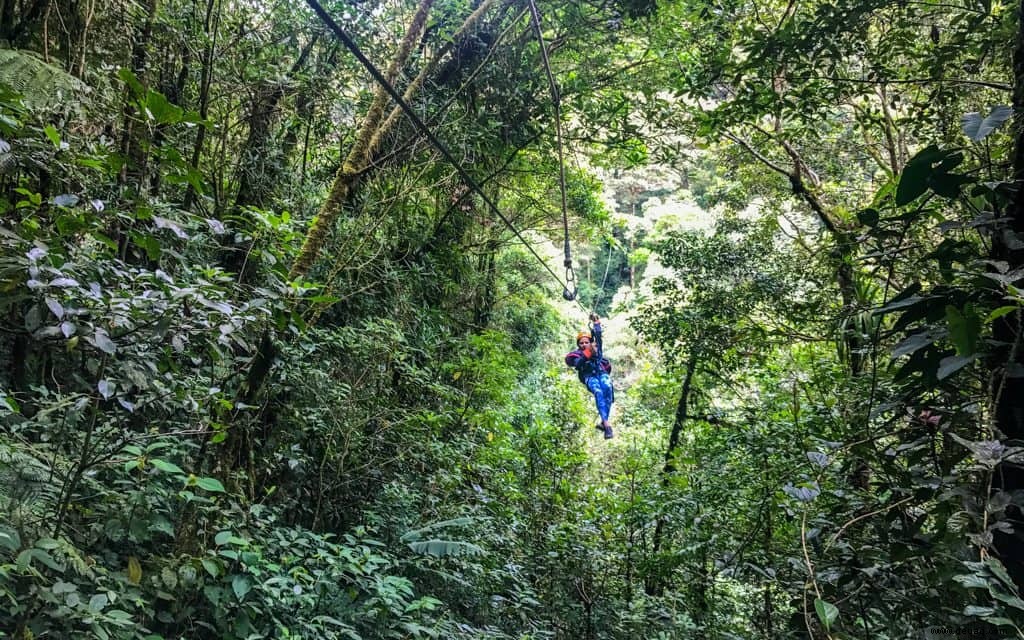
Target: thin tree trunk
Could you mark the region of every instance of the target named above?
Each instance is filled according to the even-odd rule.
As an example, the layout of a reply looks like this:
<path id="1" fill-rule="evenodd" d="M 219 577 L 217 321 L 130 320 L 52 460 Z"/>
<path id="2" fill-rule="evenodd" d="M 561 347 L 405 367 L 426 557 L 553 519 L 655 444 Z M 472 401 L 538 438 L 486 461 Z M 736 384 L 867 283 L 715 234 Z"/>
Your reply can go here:
<path id="1" fill-rule="evenodd" d="M 672 475 L 676 470 L 674 459 L 675 452 L 678 446 L 682 430 L 688 418 L 689 401 L 693 380 L 699 360 L 700 353 L 695 349 L 691 354 L 686 366 L 684 379 L 676 409 L 674 421 L 665 456 L 665 462 L 661 476 L 661 484 L 663 489 L 668 487 Z M 652 555 L 658 555 L 665 536 L 666 518 L 665 514 L 660 514 L 656 522 L 652 543 Z M 648 579 L 645 589 L 649 595 L 659 595 L 664 587 L 664 579 L 660 576 L 655 576 Z"/>
<path id="2" fill-rule="evenodd" d="M 133 121 L 134 109 L 127 94 L 131 89 L 126 89 L 125 103 L 123 112 L 124 128 L 121 148 L 127 161 L 122 171 L 122 180 L 126 182 L 129 176 L 140 191 L 147 169 L 147 158 L 142 149 Z M 144 21 L 133 39 L 131 54 L 131 69 L 142 86 L 147 88 L 147 68 L 148 48 L 152 35 L 152 31 L 159 0 L 149 0 L 145 7 L 145 16 Z"/>
<path id="3" fill-rule="evenodd" d="M 772 543 L 773 532 L 772 517 L 772 508 L 773 504 L 772 495 L 774 488 L 770 475 L 770 467 L 767 454 L 762 455 L 764 474 L 763 479 L 764 483 L 765 517 L 765 525 L 763 541 L 766 563 L 769 567 L 773 564 Z M 774 639 L 773 626 L 773 602 L 771 592 L 772 581 L 767 581 L 763 584 L 762 603 L 762 614 L 764 622 L 764 637 L 769 640 Z"/>
<path id="4" fill-rule="evenodd" d="M 995 425 L 1005 446 L 1017 446 L 1024 438 L 1024 378 L 1009 376 L 1011 367 L 1024 365 L 1024 314 L 1020 310 L 996 320 L 992 329 L 997 346 L 990 361 L 992 369 L 994 397 L 993 398 Z M 1019 186 L 1024 180 L 1024 0 L 1017 2 L 1018 26 L 1013 57 L 1014 87 L 1013 97 L 1015 145 L 1013 159 L 1014 178 Z M 1008 225 L 993 235 L 992 256 L 998 260 L 1004 260 L 1010 264 L 1008 272 L 1024 265 L 1024 250 L 1011 248 L 1006 237 L 1008 231 L 1024 238 L 1024 189 L 1018 189 L 1007 215 L 1010 219 Z M 1020 530 L 1010 534 L 997 530 L 994 536 L 995 549 L 1019 589 L 1024 590 L 1024 547 L 1019 540 Z M 1024 470 L 1013 464 L 1000 464 L 995 471 L 993 484 L 995 488 L 1007 492 L 1024 491 Z M 1007 507 L 1008 516 L 1015 521 L 1013 526 L 1018 530 L 1024 520 L 1024 513 L 1016 506 Z"/>
<path id="5" fill-rule="evenodd" d="M 388 95 L 383 87 L 377 87 L 373 101 L 364 119 L 351 150 L 336 175 L 328 194 L 307 234 L 299 254 L 292 266 L 289 277 L 294 279 L 305 275 L 313 265 L 327 240 L 327 236 L 348 200 L 361 172 L 366 168 L 371 152 L 370 143 L 380 127 Z M 388 67 L 384 78 L 392 84 L 406 62 L 424 27 L 433 0 L 422 0 L 394 57 Z"/>
<path id="6" fill-rule="evenodd" d="M 215 53 L 221 13 L 221 2 L 217 0 L 215 13 L 214 8 L 215 0 L 208 0 L 204 24 L 204 31 L 206 38 L 204 46 L 200 82 L 199 111 L 200 118 L 205 121 L 208 116 L 210 99 L 210 89 L 212 82 L 212 70 Z M 201 125 L 198 129 L 191 159 L 192 170 L 198 171 L 206 138 L 207 127 Z M 186 210 L 190 210 L 197 195 L 194 187 L 189 183 L 182 206 Z"/>

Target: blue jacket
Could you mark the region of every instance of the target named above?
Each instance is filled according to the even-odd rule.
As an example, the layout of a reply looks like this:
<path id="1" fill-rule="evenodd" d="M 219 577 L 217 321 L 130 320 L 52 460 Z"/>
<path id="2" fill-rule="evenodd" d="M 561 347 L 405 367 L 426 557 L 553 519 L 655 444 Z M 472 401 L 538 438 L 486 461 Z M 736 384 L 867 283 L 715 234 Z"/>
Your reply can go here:
<path id="1" fill-rule="evenodd" d="M 585 384 L 587 379 L 593 376 L 611 372 L 611 366 L 608 360 L 603 357 L 603 344 L 601 323 L 595 323 L 592 328 L 593 345 L 597 348 L 592 350 L 592 355 L 588 358 L 582 349 L 577 349 L 566 354 L 565 359 L 566 365 L 577 370 L 579 380 Z"/>

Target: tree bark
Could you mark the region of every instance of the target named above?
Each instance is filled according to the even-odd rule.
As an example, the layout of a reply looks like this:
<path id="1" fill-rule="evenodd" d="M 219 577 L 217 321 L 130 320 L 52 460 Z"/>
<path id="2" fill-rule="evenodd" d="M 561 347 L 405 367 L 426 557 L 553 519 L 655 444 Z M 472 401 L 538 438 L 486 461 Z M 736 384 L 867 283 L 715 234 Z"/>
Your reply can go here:
<path id="1" fill-rule="evenodd" d="M 674 421 L 665 456 L 665 462 L 661 476 L 661 484 L 663 489 L 668 486 L 671 476 L 676 470 L 674 455 L 678 445 L 682 430 L 688 418 L 689 398 L 700 355 L 699 350 L 694 350 L 686 364 L 684 379 L 676 409 Z M 666 518 L 665 514 L 660 514 L 656 522 L 652 542 L 652 555 L 656 556 L 660 550 L 665 536 Z M 659 595 L 664 587 L 664 579 L 660 576 L 652 576 L 646 581 L 645 590 L 649 595 Z"/>
<path id="2" fill-rule="evenodd" d="M 219 28 L 221 4 L 218 0 L 215 14 L 214 9 L 215 0 L 208 0 L 204 25 L 204 31 L 206 39 L 204 46 L 200 81 L 199 112 L 200 118 L 205 121 L 208 116 L 210 99 L 210 89 L 212 82 L 212 70 Z M 206 138 L 207 127 L 201 125 L 198 129 L 191 159 L 192 170 L 198 170 Z M 195 200 L 197 194 L 193 186 L 189 183 L 182 206 L 186 210 L 190 210 Z"/>
<path id="3" fill-rule="evenodd" d="M 360 127 L 356 140 L 337 173 L 328 194 L 310 228 L 289 274 L 290 279 L 305 276 L 314 263 L 327 240 L 328 235 L 350 196 L 360 174 L 366 167 L 372 152 L 371 143 L 381 124 L 388 98 L 388 94 L 383 87 L 377 87 L 373 101 Z M 404 37 L 384 76 L 388 82 L 392 84 L 407 60 L 424 27 L 433 0 L 422 0 L 408 28 Z"/>
<path id="4" fill-rule="evenodd" d="M 995 425 L 1004 446 L 1019 446 L 1024 439 L 1024 378 L 1010 375 L 1012 368 L 1024 366 L 1024 349 L 1022 343 L 1022 310 L 994 321 L 993 336 L 996 346 L 990 360 Z M 1013 176 L 1017 186 L 1024 184 L 1024 0 L 1017 2 L 1018 26 L 1013 54 L 1014 89 L 1013 94 L 1014 126 Z M 1018 189 L 1007 213 L 1009 220 L 1006 225 L 993 234 L 992 258 L 1008 262 L 1012 271 L 1024 265 L 1024 250 L 1011 248 L 1010 238 L 1024 238 L 1024 189 Z M 1014 533 L 994 532 L 994 548 L 1019 589 L 1024 591 L 1024 545 L 1020 528 L 1024 515 L 1019 507 L 1011 506 L 1006 511 L 1015 528 Z M 1024 469 L 1012 464 L 1000 464 L 995 471 L 993 485 L 995 489 L 1010 492 L 1024 490 Z"/>
<path id="5" fill-rule="evenodd" d="M 235 202 L 237 207 L 253 206 L 262 208 L 273 194 L 274 185 L 278 183 L 282 166 L 273 170 L 274 153 L 269 144 L 271 133 L 281 100 L 286 96 L 286 84 L 304 68 L 319 38 L 314 36 L 302 49 L 284 81 L 263 82 L 257 87 L 247 114 L 249 132 L 245 143 L 240 152 L 237 173 L 239 185 Z"/>

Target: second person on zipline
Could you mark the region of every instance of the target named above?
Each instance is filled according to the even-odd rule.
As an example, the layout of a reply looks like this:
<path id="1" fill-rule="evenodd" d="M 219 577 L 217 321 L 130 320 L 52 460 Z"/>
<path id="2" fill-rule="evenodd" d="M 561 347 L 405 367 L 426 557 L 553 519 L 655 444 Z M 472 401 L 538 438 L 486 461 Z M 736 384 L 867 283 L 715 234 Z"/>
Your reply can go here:
<path id="1" fill-rule="evenodd" d="M 590 314 L 591 332 L 583 331 L 577 335 L 577 349 L 565 355 L 565 361 L 568 366 L 575 369 L 579 378 L 587 387 L 594 396 L 600 419 L 597 428 L 603 431 L 605 440 L 613 437 L 613 432 L 608 420 L 614 399 L 614 392 L 610 378 L 611 366 L 609 361 L 603 357 L 602 329 L 599 317 L 595 314 Z"/>

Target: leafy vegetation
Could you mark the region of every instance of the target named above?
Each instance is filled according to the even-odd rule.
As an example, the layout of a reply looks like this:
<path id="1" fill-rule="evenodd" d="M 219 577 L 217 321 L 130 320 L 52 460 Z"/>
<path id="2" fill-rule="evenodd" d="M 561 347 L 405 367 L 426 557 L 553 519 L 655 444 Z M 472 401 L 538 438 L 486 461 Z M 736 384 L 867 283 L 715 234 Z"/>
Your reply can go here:
<path id="1" fill-rule="evenodd" d="M 0 523 L 0 637 L 130 639 L 377 638 L 558 639 L 1024 637 L 1024 351 L 1021 347 L 1024 298 L 1024 7 L 998 2 L 696 2 L 692 0 L 539 3 L 543 37 L 561 98 L 555 110 L 528 5 L 508 1 L 329 3 L 323 5 L 460 162 L 464 175 L 439 154 L 315 13 L 299 5 L 251 0 L 0 1 Z M 561 361 L 590 310 L 602 314 L 617 388 L 614 441 L 594 430 L 593 400 Z M 537 255 L 558 273 L 565 241 L 554 113 L 563 119 L 567 208 L 579 303 L 566 300 Z"/>

